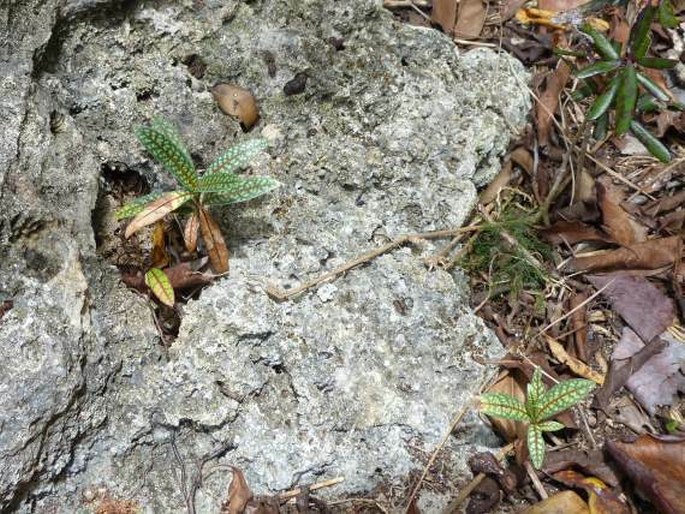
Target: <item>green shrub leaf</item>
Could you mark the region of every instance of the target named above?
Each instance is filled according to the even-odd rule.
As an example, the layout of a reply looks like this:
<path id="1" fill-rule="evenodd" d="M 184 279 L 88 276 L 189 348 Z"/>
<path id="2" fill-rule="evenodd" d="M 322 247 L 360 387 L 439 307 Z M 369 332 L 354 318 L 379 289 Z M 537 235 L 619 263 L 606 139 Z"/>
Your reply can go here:
<path id="1" fill-rule="evenodd" d="M 618 68 L 623 62 L 619 60 L 615 60 L 609 61 L 604 60 L 595 63 L 580 70 L 576 74 L 577 78 L 584 79 L 595 75 L 608 73 Z"/>
<path id="2" fill-rule="evenodd" d="M 116 219 L 119 220 L 135 216 L 145 208 L 147 204 L 156 200 L 164 194 L 163 192 L 155 192 L 137 198 L 124 205 L 115 212 Z"/>
<path id="3" fill-rule="evenodd" d="M 645 89 L 647 91 L 657 99 L 661 101 L 666 102 L 671 98 L 661 87 L 646 76 L 641 74 L 642 73 L 637 72 L 637 80 Z"/>
<path id="4" fill-rule="evenodd" d="M 661 143 L 658 139 L 639 123 L 633 120 L 630 124 L 630 130 L 641 143 L 647 148 L 649 152 L 662 162 L 668 162 L 672 159 L 670 153 L 667 147 Z"/>
<path id="5" fill-rule="evenodd" d="M 629 129 L 637 99 L 638 88 L 637 85 L 637 76 L 636 71 L 633 65 L 629 63 L 622 72 L 616 100 L 616 111 L 615 134 L 620 135 L 625 134 Z"/>
<path id="6" fill-rule="evenodd" d="M 650 35 L 651 25 L 656 11 L 654 7 L 650 5 L 641 11 L 631 31 L 629 42 L 629 47 L 633 55 L 637 58 L 644 57 L 650 45 Z"/>
<path id="7" fill-rule="evenodd" d="M 540 469 L 543 463 L 545 454 L 545 443 L 542 434 L 542 430 L 537 426 L 532 424 L 528 427 L 527 436 L 527 445 L 531 462 L 535 469 Z"/>
<path id="8" fill-rule="evenodd" d="M 587 118 L 591 120 L 596 120 L 606 113 L 616 96 L 620 81 L 620 75 L 618 75 L 611 80 L 606 89 L 601 95 L 599 95 L 588 111 Z"/>
<path id="9" fill-rule="evenodd" d="M 590 36 L 598 53 L 606 60 L 615 60 L 619 58 L 619 54 L 608 39 L 601 33 L 588 24 L 586 24 L 580 29 Z"/>
<path id="10" fill-rule="evenodd" d="M 136 134 L 140 141 L 155 159 L 160 162 L 185 190 L 194 191 L 197 184 L 197 174 L 191 158 L 180 137 L 173 127 L 161 119 L 154 119 L 150 126 L 144 126 L 137 129 Z"/>
<path id="11" fill-rule="evenodd" d="M 160 268 L 151 268 L 145 275 L 145 284 L 149 287 L 151 292 L 164 304 L 173 307 L 175 302 L 175 297 L 174 290 L 167 275 Z"/>
<path id="12" fill-rule="evenodd" d="M 659 69 L 669 69 L 674 67 L 678 64 L 677 60 L 661 58 L 647 57 L 642 57 L 637 59 L 638 64 L 646 68 Z"/>
<path id="13" fill-rule="evenodd" d="M 608 112 L 606 112 L 598 118 L 593 129 L 593 137 L 598 141 L 602 140 L 606 137 L 608 132 L 609 116 Z"/>
<path id="14" fill-rule="evenodd" d="M 674 9 L 670 1 L 671 0 L 661 0 L 659 3 L 658 15 L 659 21 L 664 27 L 670 28 L 674 28 L 678 27 L 679 23 L 679 19 L 675 16 Z"/>
<path id="15" fill-rule="evenodd" d="M 525 406 L 522 402 L 510 395 L 503 393 L 486 393 L 480 396 L 480 411 L 490 416 L 516 420 L 526 422 L 530 420 Z"/>
<path id="16" fill-rule="evenodd" d="M 541 421 L 549 418 L 571 407 L 581 401 L 588 393 L 594 389 L 595 383 L 589 380 L 583 379 L 572 379 L 561 382 L 553 387 L 541 397 L 539 403 L 538 420 Z"/>
<path id="17" fill-rule="evenodd" d="M 267 139 L 259 138 L 246 141 L 238 144 L 232 147 L 214 161 L 206 170 L 205 176 L 216 173 L 232 173 L 242 168 L 255 156 L 268 147 Z"/>

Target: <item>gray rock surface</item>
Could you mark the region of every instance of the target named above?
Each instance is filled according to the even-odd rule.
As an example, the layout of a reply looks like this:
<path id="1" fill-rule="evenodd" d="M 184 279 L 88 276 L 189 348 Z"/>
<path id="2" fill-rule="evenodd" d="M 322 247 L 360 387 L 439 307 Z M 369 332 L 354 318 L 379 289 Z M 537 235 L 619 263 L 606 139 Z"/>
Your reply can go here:
<path id="1" fill-rule="evenodd" d="M 390 486 L 407 487 L 488 369 L 477 363 L 499 354 L 499 344 L 469 310 L 466 283 L 460 273 L 426 269 L 422 259 L 437 249 L 432 241 L 395 250 L 292 301 L 277 303 L 263 291 L 268 284 L 291 288 L 403 233 L 456 227 L 463 223 L 476 198 L 476 188 L 493 177 L 514 129 L 523 125 L 529 104 L 520 63 L 484 49 L 461 53 L 439 32 L 401 25 L 372 0 L 122 2 L 103 0 L 28 0 L 0 4 L 0 299 L 0 391 L 0 510 L 22 512 L 92 512 L 99 491 L 138 502 L 144 512 L 182 512 L 199 461 L 240 466 L 255 492 L 264 494 L 300 484 L 343 475 L 346 482 L 325 492 L 333 498 L 373 491 L 393 502 Z M 259 100 L 262 119 L 252 133 L 267 136 L 272 145 L 255 166 L 285 184 L 276 193 L 245 206 L 227 208 L 220 216 L 232 251 L 232 272 L 184 306 L 179 336 L 169 351 L 161 347 L 146 299 L 122 286 L 116 267 L 120 228 L 110 215 L 115 202 L 104 171 L 129 167 L 158 189 L 172 184 L 134 140 L 133 128 L 160 113 L 178 126 L 193 154 L 205 164 L 237 140 L 252 136 L 217 108 L 208 88 L 218 81 L 249 87 Z M 437 508 L 464 472 L 464 457 L 488 435 L 475 418 L 467 418 L 442 459 L 451 479 L 423 499 L 425 513 Z M 231 476 L 218 471 L 206 479 L 196 496 L 197 513 L 217 512 Z M 309 76 L 303 93 L 286 97 L 282 87 L 301 71 Z"/>

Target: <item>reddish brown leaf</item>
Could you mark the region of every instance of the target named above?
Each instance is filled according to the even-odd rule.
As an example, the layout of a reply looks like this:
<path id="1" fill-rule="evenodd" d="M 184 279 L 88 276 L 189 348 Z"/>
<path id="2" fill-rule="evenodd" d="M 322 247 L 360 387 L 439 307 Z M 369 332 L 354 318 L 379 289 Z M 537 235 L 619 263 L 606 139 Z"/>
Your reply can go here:
<path id="1" fill-rule="evenodd" d="M 248 504 L 253 497 L 253 493 L 251 492 L 243 474 L 238 468 L 232 466 L 233 477 L 228 492 L 228 499 L 222 504 L 220 514 L 243 514 Z"/>
<path id="2" fill-rule="evenodd" d="M 605 182 L 597 181 L 596 187 L 598 202 L 602 215 L 604 229 L 612 238 L 617 243 L 623 246 L 628 246 L 632 244 L 646 240 L 647 230 L 633 219 L 620 205 L 622 199 L 618 193 L 609 182 Z"/>
<path id="3" fill-rule="evenodd" d="M 587 305 L 583 303 L 588 299 L 589 295 L 584 292 L 572 294 L 569 304 L 569 308 L 571 313 L 571 326 L 573 330 L 573 335 L 575 354 L 582 362 L 587 362 L 587 352 L 586 348 L 587 338 Z"/>
<path id="4" fill-rule="evenodd" d="M 502 189 L 508 186 L 513 175 L 512 170 L 511 161 L 505 162 L 497 176 L 493 179 L 485 190 L 481 193 L 480 200 L 480 205 L 486 205 L 496 199 Z"/>
<path id="5" fill-rule="evenodd" d="M 174 289 L 185 289 L 204 286 L 211 283 L 216 278 L 212 275 L 193 270 L 192 266 L 190 262 L 183 262 L 164 270 L 171 284 Z"/>
<path id="6" fill-rule="evenodd" d="M 666 343 L 663 349 L 649 358 L 642 366 L 631 375 L 625 384 L 629 389 L 650 414 L 654 415 L 658 406 L 672 406 L 678 398 L 678 391 L 685 391 L 685 344 L 674 339 L 667 331 L 660 338 Z M 614 359 L 621 360 L 630 358 L 642 349 L 646 344 L 632 331 L 626 328 L 613 354 Z"/>
<path id="7" fill-rule="evenodd" d="M 459 0 L 457 19 L 454 29 L 454 34 L 455 38 L 464 39 L 475 39 L 479 37 L 484 25 L 487 13 L 486 7 L 482 0 Z"/>
<path id="8" fill-rule="evenodd" d="M 229 252 L 219 227 L 207 210 L 201 207 L 198 212 L 200 230 L 212 267 L 216 273 L 223 273 L 228 272 L 229 266 Z"/>
<path id="9" fill-rule="evenodd" d="M 675 318 L 675 306 L 672 300 L 644 277 L 631 276 L 621 273 L 602 275 L 590 275 L 586 278 L 598 289 L 604 288 L 602 295 L 609 299 L 614 309 L 634 331 L 638 333 L 644 342 L 649 342 L 668 328 L 673 322 Z"/>
<path id="10" fill-rule="evenodd" d="M 553 244 L 565 244 L 572 245 L 579 242 L 599 241 L 600 242 L 609 242 L 609 238 L 601 231 L 591 226 L 579 221 L 558 221 L 551 226 L 540 231 L 541 236 Z"/>
<path id="11" fill-rule="evenodd" d="M 259 110 L 255 99 L 251 92 L 241 87 L 229 84 L 217 84 L 212 89 L 212 93 L 220 108 L 226 114 L 237 117 L 243 126 L 247 129 L 251 128 L 259 119 Z"/>
<path id="12" fill-rule="evenodd" d="M 185 225 L 184 232 L 184 240 L 186 248 L 189 253 L 195 253 L 197 249 L 197 241 L 199 226 L 199 219 L 197 213 L 194 212 L 188 219 Z"/>
<path id="13" fill-rule="evenodd" d="M 522 146 L 519 146 L 511 152 L 510 157 L 511 161 L 515 163 L 525 170 L 530 177 L 534 176 L 534 159 L 530 151 L 526 148 Z"/>
<path id="14" fill-rule="evenodd" d="M 537 105 L 536 110 L 537 128 L 538 138 L 540 146 L 547 146 L 549 142 L 549 138 L 553 119 L 558 106 L 560 95 L 570 77 L 571 69 L 565 60 L 559 60 L 557 67 L 553 73 L 548 77 L 546 87 L 540 96 L 540 100 Z"/>
<path id="15" fill-rule="evenodd" d="M 620 484 L 620 480 L 615 471 L 607 464 L 605 455 L 602 449 L 588 450 L 583 450 L 568 447 L 558 451 L 550 452 L 546 455 L 544 468 L 546 473 L 553 474 L 566 469 L 578 469 L 588 476 L 595 476 L 610 486 L 615 487 Z"/>
<path id="16" fill-rule="evenodd" d="M 147 205 L 139 214 L 134 217 L 127 227 L 125 233 L 125 237 L 128 238 L 138 230 L 159 220 L 185 203 L 192 198 L 192 193 L 181 191 L 174 191 L 165 194 L 156 200 Z"/>
<path id="17" fill-rule="evenodd" d="M 681 252 L 681 240 L 679 236 L 664 238 L 654 239 L 615 250 L 608 251 L 586 256 L 578 256 L 568 264 L 574 271 L 606 271 L 624 269 L 656 269 L 670 265 L 680 260 Z"/>
<path id="18" fill-rule="evenodd" d="M 457 0 L 434 0 L 432 4 L 431 17 L 431 21 L 436 24 L 439 25 L 446 34 L 452 35 L 456 20 L 458 3 Z"/>
<path id="19" fill-rule="evenodd" d="M 607 441 L 606 446 L 610 454 L 614 458 L 644 496 L 648 497 L 657 509 L 664 514 L 685 514 L 685 439 L 665 436 L 658 437 L 653 435 L 646 434 L 641 436 L 635 441 L 630 443 L 613 441 Z"/>

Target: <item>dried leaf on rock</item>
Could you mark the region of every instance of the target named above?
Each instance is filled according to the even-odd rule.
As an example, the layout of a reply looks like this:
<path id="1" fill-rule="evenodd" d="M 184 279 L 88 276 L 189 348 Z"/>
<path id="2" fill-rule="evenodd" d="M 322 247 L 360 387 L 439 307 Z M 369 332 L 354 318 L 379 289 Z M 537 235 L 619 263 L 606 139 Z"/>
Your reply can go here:
<path id="1" fill-rule="evenodd" d="M 585 256 L 582 255 L 571 260 L 569 264 L 570 268 L 576 271 L 603 271 L 637 269 L 656 269 L 671 265 L 680 260 L 681 248 L 681 240 L 679 236 L 655 239 L 617 249 Z"/>
<path id="2" fill-rule="evenodd" d="M 620 467 L 631 479 L 639 491 L 649 499 L 660 512 L 667 513 L 680 514 L 685 513 L 685 439 L 671 436 L 657 436 L 645 434 L 631 443 L 612 441 L 607 441 L 606 446 L 610 454 L 618 463 Z"/>
<path id="3" fill-rule="evenodd" d="M 228 115 L 235 116 L 239 119 L 242 125 L 247 129 L 251 128 L 259 119 L 259 110 L 255 99 L 252 93 L 248 90 L 238 86 L 229 84 L 217 84 L 212 89 L 212 93 L 221 110 Z"/>
<path id="4" fill-rule="evenodd" d="M 243 514 L 248 504 L 253 497 L 253 493 L 251 491 L 241 470 L 232 466 L 233 477 L 229 487 L 228 495 L 228 499 L 222 504 L 220 514 Z"/>
<path id="5" fill-rule="evenodd" d="M 660 336 L 665 343 L 664 349 L 649 358 L 638 370 L 634 372 L 626 382 L 626 386 L 650 414 L 654 414 L 658 406 L 663 405 L 668 406 L 673 405 L 677 399 L 678 391 L 685 392 L 685 343 L 675 339 L 668 331 Z M 626 328 L 613 354 L 613 359 L 618 360 L 629 359 L 643 348 L 645 344 L 634 332 Z"/>
<path id="6" fill-rule="evenodd" d="M 454 34 L 455 38 L 464 39 L 475 39 L 479 37 L 484 25 L 487 13 L 486 6 L 482 0 L 459 0 L 458 11 L 456 23 L 454 27 Z"/>
<path id="7" fill-rule="evenodd" d="M 229 252 L 219 227 L 207 210 L 201 207 L 198 212 L 200 230 L 212 267 L 216 273 L 224 273 L 228 271 L 229 267 Z"/>
<path id="8" fill-rule="evenodd" d="M 458 4 L 457 0 L 432 0 L 431 21 L 436 24 L 439 25 L 446 34 L 452 35 L 456 20 Z"/>
<path id="9" fill-rule="evenodd" d="M 590 275 L 586 278 L 598 289 L 606 288 L 601 292 L 611 303 L 614 309 L 634 331 L 638 333 L 644 342 L 649 342 L 668 328 L 673 322 L 675 318 L 675 306 L 672 300 L 659 289 L 645 278 L 616 273 L 604 275 Z"/>
<path id="10" fill-rule="evenodd" d="M 571 70 L 568 64 L 563 60 L 559 60 L 557 67 L 551 75 L 547 78 L 546 87 L 542 93 L 536 107 L 537 130 L 540 147 L 548 145 L 554 115 L 557 109 L 561 92 L 570 78 Z"/>
<path id="11" fill-rule="evenodd" d="M 521 512 L 521 514 L 590 514 L 589 506 L 581 498 L 578 494 L 573 491 L 563 491 L 552 496 L 536 504 Z"/>
<path id="12" fill-rule="evenodd" d="M 603 227 L 606 232 L 610 235 L 615 242 L 623 246 L 627 246 L 634 243 L 645 241 L 647 234 L 647 229 L 635 221 L 620 205 L 622 198 L 609 181 L 604 181 L 598 180 L 596 184 L 598 203 L 602 213 Z"/>

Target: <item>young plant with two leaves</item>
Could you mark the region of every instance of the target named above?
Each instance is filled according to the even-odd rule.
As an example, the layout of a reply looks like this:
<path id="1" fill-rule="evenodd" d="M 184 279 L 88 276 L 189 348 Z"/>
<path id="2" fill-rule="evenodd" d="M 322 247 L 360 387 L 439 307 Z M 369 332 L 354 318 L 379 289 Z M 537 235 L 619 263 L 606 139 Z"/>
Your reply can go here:
<path id="1" fill-rule="evenodd" d="M 630 131 L 653 155 L 663 162 L 668 162 L 671 158 L 670 152 L 663 143 L 634 118 L 636 112 L 647 112 L 667 107 L 681 108 L 679 104 L 672 102 L 670 94 L 648 76 L 647 69 L 662 70 L 675 66 L 678 61 L 648 56 L 651 43 L 651 24 L 657 18 L 665 26 L 673 25 L 674 17 L 667 1 L 663 0 L 658 7 L 649 5 L 642 10 L 631 30 L 629 40 L 623 53 L 619 41 L 611 41 L 590 25 L 583 26 L 581 30 L 591 38 L 595 50 L 600 57 L 598 61 L 576 72 L 576 76 L 585 82 L 584 87 L 580 89 L 576 98 L 587 96 L 595 92 L 599 94 L 586 114 L 587 119 L 595 122 L 595 135 L 599 140 L 605 136 L 610 119 L 609 111 L 614 110 L 614 134 L 620 136 Z"/>
<path id="2" fill-rule="evenodd" d="M 210 213 L 209 207 L 247 201 L 267 193 L 280 185 L 278 181 L 266 176 L 242 176 L 234 173 L 242 168 L 256 155 L 267 147 L 266 139 L 252 139 L 234 146 L 219 157 L 200 175 L 178 133 L 168 122 L 157 118 L 148 126 L 139 127 L 136 132 L 137 137 L 150 154 L 174 177 L 180 188 L 169 192 L 156 192 L 138 198 L 120 208 L 116 213 L 118 219 L 133 218 L 125 230 L 126 239 L 142 228 L 158 221 L 174 211 L 185 212 L 188 216 L 184 230 L 184 239 L 187 250 L 192 253 L 197 250 L 199 232 L 212 267 L 216 273 L 226 273 L 229 266 L 229 253 L 219 226 Z M 165 303 L 173 303 L 173 289 L 161 270 L 153 268 L 145 275 L 146 283 L 157 297 Z"/>
<path id="3" fill-rule="evenodd" d="M 560 382 L 548 390 L 543 383 L 541 370 L 537 366 L 528 385 L 525 403 L 506 393 L 485 393 L 480 396 L 480 411 L 489 416 L 515 420 L 528 424 L 527 437 L 526 443 L 532 464 L 537 470 L 542 466 L 546 449 L 542 433 L 548 431 L 557 431 L 565 428 L 563 424 L 549 419 L 561 412 L 579 403 L 595 386 L 594 382 L 584 379 L 571 379 Z"/>

